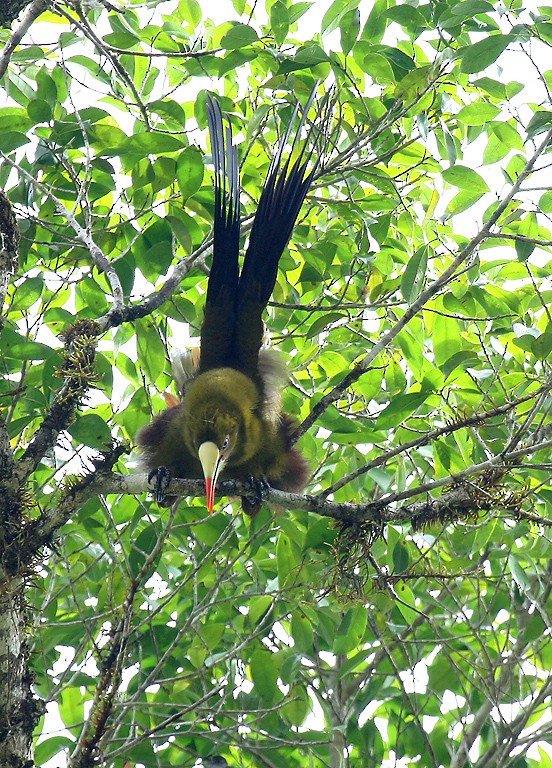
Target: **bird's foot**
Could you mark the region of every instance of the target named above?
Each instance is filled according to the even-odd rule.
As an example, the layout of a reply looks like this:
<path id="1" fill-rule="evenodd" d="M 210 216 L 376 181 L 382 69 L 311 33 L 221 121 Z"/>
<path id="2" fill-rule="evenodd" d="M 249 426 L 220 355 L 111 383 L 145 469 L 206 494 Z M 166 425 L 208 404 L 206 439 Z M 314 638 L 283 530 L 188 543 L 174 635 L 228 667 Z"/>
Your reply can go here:
<path id="1" fill-rule="evenodd" d="M 270 489 L 270 485 L 265 477 L 255 478 L 251 475 L 249 475 L 246 481 L 250 484 L 251 493 L 243 497 L 242 498 L 242 506 L 245 513 L 253 517 L 259 510 L 265 497 Z"/>
<path id="2" fill-rule="evenodd" d="M 167 467 L 159 466 L 150 471 L 148 475 L 148 484 L 152 486 L 152 490 L 155 500 L 158 504 L 163 505 L 167 500 L 166 492 L 171 482 L 171 472 Z"/>

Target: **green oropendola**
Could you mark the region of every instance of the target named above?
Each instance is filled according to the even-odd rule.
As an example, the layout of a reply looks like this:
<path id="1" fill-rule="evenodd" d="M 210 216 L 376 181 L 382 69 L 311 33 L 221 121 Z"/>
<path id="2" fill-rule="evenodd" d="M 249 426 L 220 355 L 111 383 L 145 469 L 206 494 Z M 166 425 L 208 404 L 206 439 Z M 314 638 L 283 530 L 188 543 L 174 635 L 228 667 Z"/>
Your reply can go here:
<path id="1" fill-rule="evenodd" d="M 315 98 L 314 88 L 295 128 L 299 113 L 297 104 L 287 129 L 278 142 L 257 207 L 242 268 L 239 273 L 240 203 L 238 156 L 229 125 L 225 135 L 220 105 L 207 94 L 207 113 L 214 169 L 214 207 L 213 258 L 208 283 L 201 337 L 199 364 L 195 369 L 188 355 L 173 362 L 183 400 L 157 415 L 137 436 L 144 466 L 157 480 L 156 500 L 165 505 L 172 503 L 176 497 L 165 497 L 161 480 L 171 476 L 190 478 L 205 476 L 207 509 L 213 511 L 217 478 L 224 477 L 251 482 L 256 488 L 255 495 L 242 498 L 243 511 L 255 515 L 262 500 L 262 484 L 267 483 L 278 489 L 299 492 L 303 489 L 308 475 L 306 461 L 290 441 L 295 422 L 281 410 L 279 394 L 284 378 L 277 354 L 263 347 L 264 326 L 262 316 L 275 284 L 279 260 L 288 242 L 301 207 L 320 162 L 325 132 L 321 128 L 327 96 L 305 140 L 301 138 L 308 112 Z M 284 161 L 286 146 L 290 152 Z"/>

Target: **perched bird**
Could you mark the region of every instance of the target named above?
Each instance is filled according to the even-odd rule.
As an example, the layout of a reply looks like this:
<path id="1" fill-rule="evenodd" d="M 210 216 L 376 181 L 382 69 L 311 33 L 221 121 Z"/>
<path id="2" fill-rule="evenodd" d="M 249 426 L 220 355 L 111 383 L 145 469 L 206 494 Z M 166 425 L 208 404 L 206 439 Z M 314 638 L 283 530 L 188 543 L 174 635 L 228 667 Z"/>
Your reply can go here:
<path id="1" fill-rule="evenodd" d="M 233 144 L 230 125 L 225 132 L 219 103 L 207 94 L 207 112 L 214 170 L 214 207 L 213 258 L 208 283 L 201 334 L 199 362 L 195 367 L 189 354 L 173 359 L 173 368 L 182 400 L 158 415 L 136 435 L 142 456 L 142 464 L 156 480 L 156 499 L 164 505 L 172 503 L 176 497 L 164 497 L 165 482 L 171 477 L 190 478 L 205 476 L 207 511 L 213 512 L 217 478 L 231 478 L 252 483 L 252 494 L 242 498 L 242 506 L 247 514 L 256 514 L 261 504 L 263 483 L 282 490 L 301 492 L 308 477 L 308 466 L 298 449 L 291 444 L 294 420 L 281 410 L 280 391 L 287 377 L 275 353 L 263 345 L 264 327 L 262 316 L 275 285 L 279 260 L 288 242 L 301 207 L 320 162 L 323 147 L 329 94 L 325 97 L 317 116 L 304 139 L 307 116 L 316 95 L 313 90 L 300 117 L 298 104 L 287 129 L 278 142 L 257 207 L 241 272 L 239 268 L 240 213 L 240 190 L 237 147 Z"/>

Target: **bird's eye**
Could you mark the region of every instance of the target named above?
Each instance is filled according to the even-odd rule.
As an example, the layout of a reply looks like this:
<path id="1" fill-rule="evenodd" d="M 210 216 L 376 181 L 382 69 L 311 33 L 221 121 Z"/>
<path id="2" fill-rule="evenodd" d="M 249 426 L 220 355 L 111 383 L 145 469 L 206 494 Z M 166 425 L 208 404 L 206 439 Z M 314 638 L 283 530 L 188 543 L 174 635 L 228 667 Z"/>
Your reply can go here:
<path id="1" fill-rule="evenodd" d="M 224 440 L 222 446 L 222 450 L 224 450 L 228 448 L 230 441 L 230 437 L 231 436 L 227 435 Z"/>

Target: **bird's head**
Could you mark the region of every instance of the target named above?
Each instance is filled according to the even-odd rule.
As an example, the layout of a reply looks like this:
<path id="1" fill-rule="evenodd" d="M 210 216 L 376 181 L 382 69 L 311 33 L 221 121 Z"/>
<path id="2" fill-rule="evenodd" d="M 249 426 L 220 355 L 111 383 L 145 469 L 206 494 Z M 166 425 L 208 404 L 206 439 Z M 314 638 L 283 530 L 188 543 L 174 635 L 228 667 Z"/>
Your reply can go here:
<path id="1" fill-rule="evenodd" d="M 202 467 L 206 486 L 206 502 L 209 513 L 213 514 L 217 478 L 235 451 L 239 440 L 239 427 L 237 419 L 232 415 L 218 412 L 204 419 L 195 442 L 198 457 Z"/>
<path id="2" fill-rule="evenodd" d="M 188 450 L 199 459 L 205 477 L 208 512 L 213 512 L 217 478 L 227 465 L 235 467 L 244 463 L 257 453 L 260 439 L 260 421 L 254 414 L 259 398 L 259 392 L 254 382 L 239 371 L 228 368 L 212 369 L 196 377 L 186 392 L 183 402 L 182 417 L 183 434 Z"/>

